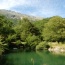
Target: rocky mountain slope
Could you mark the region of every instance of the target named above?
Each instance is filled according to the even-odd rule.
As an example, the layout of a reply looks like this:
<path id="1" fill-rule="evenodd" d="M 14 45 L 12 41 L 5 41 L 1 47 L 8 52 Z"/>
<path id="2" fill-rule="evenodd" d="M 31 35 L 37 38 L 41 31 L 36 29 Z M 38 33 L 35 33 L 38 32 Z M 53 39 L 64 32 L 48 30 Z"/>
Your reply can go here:
<path id="1" fill-rule="evenodd" d="M 9 18 L 16 19 L 28 18 L 30 20 L 34 20 L 32 21 L 44 19 L 41 17 L 37 17 L 24 14 L 19 13 L 14 11 L 8 10 L 0 10 L 0 15 L 4 15 Z"/>

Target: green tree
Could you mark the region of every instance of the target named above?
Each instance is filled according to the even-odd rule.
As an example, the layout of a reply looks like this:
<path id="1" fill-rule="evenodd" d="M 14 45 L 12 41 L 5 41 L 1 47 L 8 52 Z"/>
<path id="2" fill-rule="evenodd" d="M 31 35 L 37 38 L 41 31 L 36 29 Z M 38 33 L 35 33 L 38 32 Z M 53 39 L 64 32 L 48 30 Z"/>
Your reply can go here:
<path id="1" fill-rule="evenodd" d="M 5 38 L 9 35 L 7 34 L 12 34 L 14 32 L 12 28 L 12 24 L 13 24 L 9 19 L 4 16 L 0 16 L 0 35 L 4 38 Z"/>
<path id="2" fill-rule="evenodd" d="M 44 40 L 49 41 L 64 41 L 65 37 L 65 20 L 62 18 L 58 16 L 55 16 L 53 17 L 45 24 L 42 34 Z"/>
<path id="3" fill-rule="evenodd" d="M 25 41 L 26 37 L 30 34 L 37 35 L 39 34 L 39 32 L 34 26 L 28 19 L 24 18 L 23 20 L 19 21 L 18 25 L 14 27 L 14 29 L 16 33 L 20 40 L 21 39 L 23 41 Z"/>
<path id="4" fill-rule="evenodd" d="M 50 18 L 44 18 L 43 20 L 35 21 L 37 22 L 32 22 L 37 29 L 38 27 L 38 29 L 40 32 L 41 33 L 44 27 L 44 24 L 48 22 Z"/>
<path id="5" fill-rule="evenodd" d="M 36 45 L 38 45 L 40 41 L 41 41 L 39 37 L 34 35 L 29 35 L 26 39 L 26 41 L 31 48 L 31 49 L 35 49 L 36 47 Z"/>

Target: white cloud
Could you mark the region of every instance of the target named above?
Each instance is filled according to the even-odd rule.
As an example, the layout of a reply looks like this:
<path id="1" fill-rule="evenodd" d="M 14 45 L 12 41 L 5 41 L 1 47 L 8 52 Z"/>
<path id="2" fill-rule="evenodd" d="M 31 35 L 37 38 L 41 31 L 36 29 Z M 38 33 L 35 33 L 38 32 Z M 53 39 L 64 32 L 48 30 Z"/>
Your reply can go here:
<path id="1" fill-rule="evenodd" d="M 60 4 L 56 3 L 57 0 L 54 1 L 53 0 L 0 0 L 0 9 L 9 9 L 9 10 L 18 11 L 20 12 L 25 10 L 25 13 L 29 14 L 29 15 L 38 16 L 39 15 L 39 16 L 44 16 L 44 17 L 46 16 L 49 17 L 49 16 L 57 15 L 60 10 L 57 9 L 58 6 Z M 32 9 L 34 9 L 34 11 Z M 20 7 L 18 8 L 18 7 Z M 18 10 L 17 9 L 18 8 Z M 59 1 L 59 0 L 58 1 Z M 65 7 L 65 6 L 64 7 Z M 15 8 L 15 9 L 14 9 Z M 20 9 L 19 9 L 20 8 Z M 32 8 L 32 9 L 31 8 Z M 21 10 L 22 9 L 22 10 Z"/>
<path id="2" fill-rule="evenodd" d="M 36 2 L 38 5 L 39 1 L 38 0 L 34 1 L 35 0 L 4 0 L 0 1 L 0 9 L 9 9 L 16 6 L 36 6 Z"/>
<path id="3" fill-rule="evenodd" d="M 0 2 L 0 9 L 9 9 L 18 5 L 23 5 L 27 4 L 26 1 L 27 0 L 2 0 L 2 2 Z"/>

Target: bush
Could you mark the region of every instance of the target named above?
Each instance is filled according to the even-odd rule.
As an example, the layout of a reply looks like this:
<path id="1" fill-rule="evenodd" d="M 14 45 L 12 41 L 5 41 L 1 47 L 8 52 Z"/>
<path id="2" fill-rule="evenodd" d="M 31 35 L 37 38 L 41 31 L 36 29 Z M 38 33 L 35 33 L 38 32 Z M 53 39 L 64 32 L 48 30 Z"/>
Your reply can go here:
<path id="1" fill-rule="evenodd" d="M 22 41 L 18 40 L 16 41 L 16 45 L 18 45 L 22 43 L 20 42 Z"/>
<path id="2" fill-rule="evenodd" d="M 40 50 L 47 49 L 50 47 L 45 40 L 44 42 L 40 42 L 36 47 L 36 50 Z"/>

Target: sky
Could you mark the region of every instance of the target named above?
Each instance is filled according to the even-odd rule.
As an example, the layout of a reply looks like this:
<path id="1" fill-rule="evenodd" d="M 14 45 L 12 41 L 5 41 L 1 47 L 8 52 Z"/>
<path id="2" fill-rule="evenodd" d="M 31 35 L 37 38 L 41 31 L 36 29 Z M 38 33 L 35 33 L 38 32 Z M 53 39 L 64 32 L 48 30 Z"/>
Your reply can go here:
<path id="1" fill-rule="evenodd" d="M 15 11 L 20 13 L 34 16 L 45 17 L 59 16 L 60 16 L 65 18 L 65 0 L 0 0 L 0 9 L 3 9 Z"/>

